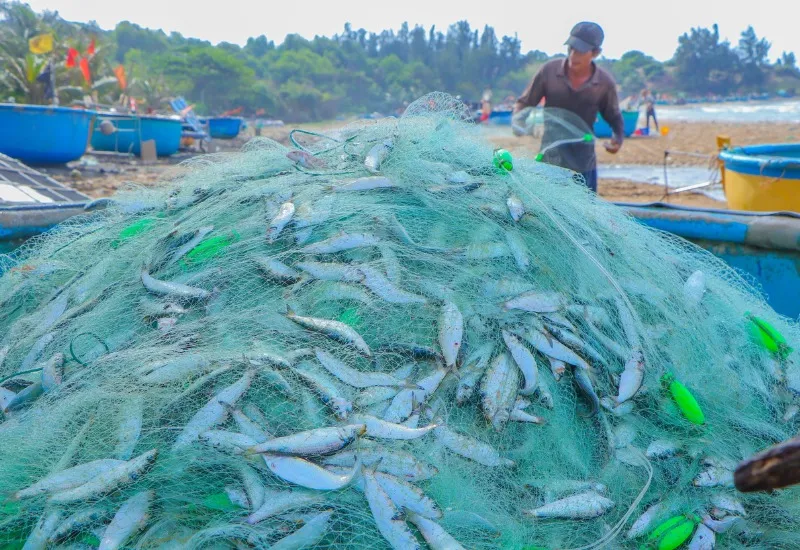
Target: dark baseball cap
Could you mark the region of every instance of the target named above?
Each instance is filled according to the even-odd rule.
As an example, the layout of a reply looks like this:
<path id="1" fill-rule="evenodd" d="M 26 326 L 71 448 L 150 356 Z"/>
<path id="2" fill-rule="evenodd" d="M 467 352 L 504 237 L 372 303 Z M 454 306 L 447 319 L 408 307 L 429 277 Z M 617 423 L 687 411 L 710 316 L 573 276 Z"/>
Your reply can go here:
<path id="1" fill-rule="evenodd" d="M 598 24 L 591 22 L 579 22 L 572 29 L 569 37 L 565 44 L 582 53 L 584 53 L 601 48 L 604 38 L 604 33 L 602 29 Z"/>

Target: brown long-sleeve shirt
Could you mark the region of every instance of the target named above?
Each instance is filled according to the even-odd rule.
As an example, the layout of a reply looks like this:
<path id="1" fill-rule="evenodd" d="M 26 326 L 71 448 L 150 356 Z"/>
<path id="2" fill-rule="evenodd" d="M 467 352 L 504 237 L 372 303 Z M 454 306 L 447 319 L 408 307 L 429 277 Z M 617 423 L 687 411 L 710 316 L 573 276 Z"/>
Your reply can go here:
<path id="1" fill-rule="evenodd" d="M 544 97 L 546 101 L 544 136 L 542 141 L 543 145 L 560 139 L 579 138 L 582 132 L 591 131 L 599 112 L 612 128 L 615 140 L 622 143 L 624 134 L 624 124 L 619 105 L 615 83 L 612 76 L 605 70 L 595 65 L 593 73 L 589 80 L 578 89 L 573 89 L 567 74 L 567 59 L 554 59 L 542 66 L 526 89 L 516 101 L 515 112 L 527 106 L 536 106 Z M 580 172 L 596 169 L 596 158 L 593 144 L 582 144 L 578 143 L 555 147 L 546 153 L 544 161 Z M 554 108 L 563 109 L 577 115 L 577 120 L 567 115 L 560 115 Z"/>

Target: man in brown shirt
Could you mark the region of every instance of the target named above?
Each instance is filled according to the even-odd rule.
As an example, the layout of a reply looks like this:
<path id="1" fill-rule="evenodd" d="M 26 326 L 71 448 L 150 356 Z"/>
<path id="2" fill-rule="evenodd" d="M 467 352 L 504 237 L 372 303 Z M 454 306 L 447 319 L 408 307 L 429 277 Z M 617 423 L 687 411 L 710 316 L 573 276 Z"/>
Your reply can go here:
<path id="1" fill-rule="evenodd" d="M 604 146 L 611 153 L 616 153 L 623 143 L 624 124 L 619 106 L 615 83 L 612 76 L 594 63 L 601 51 L 604 34 L 600 26 L 590 22 L 581 22 L 574 26 L 567 41 L 569 56 L 565 59 L 554 59 L 543 65 L 515 104 L 514 113 L 528 106 L 536 107 L 544 97 L 546 102 L 544 132 L 542 140 L 543 145 L 567 138 L 580 138 L 583 132 L 590 132 L 599 111 L 614 131 L 612 140 Z M 570 169 L 583 175 L 587 187 L 596 192 L 597 188 L 596 158 L 593 143 L 565 143 L 548 150 L 544 155 L 543 161 Z M 569 117 L 559 116 L 557 109 L 569 111 L 577 117 L 574 121 L 581 129 L 570 123 Z"/>

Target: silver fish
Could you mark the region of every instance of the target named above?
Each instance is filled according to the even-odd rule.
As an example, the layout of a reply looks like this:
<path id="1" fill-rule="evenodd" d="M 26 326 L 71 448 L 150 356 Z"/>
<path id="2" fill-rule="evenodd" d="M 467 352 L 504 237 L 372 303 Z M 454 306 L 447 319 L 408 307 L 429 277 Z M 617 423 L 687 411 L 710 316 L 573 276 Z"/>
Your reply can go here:
<path id="1" fill-rule="evenodd" d="M 142 428 L 143 420 L 143 402 L 142 398 L 137 396 L 127 401 L 121 409 L 121 414 L 119 415 L 122 420 L 119 424 L 117 430 L 117 442 L 113 455 L 122 460 L 129 460 L 133 454 L 134 449 L 138 443 Z"/>
<path id="2" fill-rule="evenodd" d="M 706 290 L 705 274 L 699 270 L 692 273 L 685 283 L 683 288 L 684 294 L 687 304 L 691 307 L 697 307 L 702 300 Z"/>
<path id="3" fill-rule="evenodd" d="M 208 430 L 199 434 L 198 439 L 203 442 L 208 444 L 215 448 L 235 454 L 243 454 L 250 448 L 260 443 L 248 435 L 236 432 L 232 432 L 223 430 Z"/>
<path id="4" fill-rule="evenodd" d="M 48 545 L 48 540 L 61 523 L 64 513 L 60 510 L 53 510 L 51 509 L 43 514 L 29 535 L 22 547 L 23 550 L 45 550 Z"/>
<path id="5" fill-rule="evenodd" d="M 358 269 L 363 277 L 361 283 L 376 295 L 385 301 L 390 303 L 405 304 L 423 304 L 427 302 L 426 298 L 401 289 L 397 287 L 378 270 L 367 266 L 363 266 Z"/>
<path id="6" fill-rule="evenodd" d="M 362 408 L 394 398 L 398 394 L 399 390 L 397 387 L 377 386 L 365 388 L 354 400 L 354 404 L 358 407 Z"/>
<path id="7" fill-rule="evenodd" d="M 583 493 L 570 496 L 544 505 L 538 508 L 530 510 L 523 510 L 524 514 L 537 518 L 566 519 L 590 519 L 598 517 L 602 515 L 614 506 L 614 502 L 594 491 L 590 491 Z"/>
<path id="8" fill-rule="evenodd" d="M 656 520 L 657 519 L 668 512 L 667 506 L 661 502 L 657 502 L 646 509 L 633 524 L 626 535 L 628 539 L 632 539 L 640 537 L 648 533 Z"/>
<path id="9" fill-rule="evenodd" d="M 616 399 L 618 405 L 632 398 L 640 388 L 644 377 L 644 357 L 640 349 L 634 349 L 629 360 L 625 364 L 624 369 L 620 376 L 619 387 L 619 393 Z"/>
<path id="10" fill-rule="evenodd" d="M 157 449 L 152 449 L 137 457 L 105 471 L 82 485 L 59 492 L 50 497 L 50 502 L 57 504 L 65 504 L 85 500 L 107 494 L 122 486 L 129 484 L 140 478 L 142 474 L 152 466 L 158 455 Z"/>
<path id="11" fill-rule="evenodd" d="M 362 177 L 348 183 L 331 187 L 332 192 L 368 191 L 370 190 L 396 188 L 397 187 L 393 180 L 384 176 L 372 176 L 368 177 Z"/>
<path id="12" fill-rule="evenodd" d="M 325 374 L 309 368 L 301 364 L 294 369 L 297 374 L 311 387 L 324 403 L 330 407 L 337 419 L 342 420 L 346 420 L 353 407 L 352 402 L 346 397 L 332 380 Z"/>
<path id="13" fill-rule="evenodd" d="M 391 139 L 387 139 L 371 148 L 365 158 L 364 165 L 369 172 L 376 174 L 380 172 L 382 164 L 392 149 L 393 147 L 393 142 Z"/>
<path id="14" fill-rule="evenodd" d="M 252 259 L 260 271 L 269 277 L 280 282 L 293 282 L 298 280 L 301 276 L 300 272 L 288 266 L 282 262 L 276 259 L 271 259 L 259 257 Z"/>
<path id="15" fill-rule="evenodd" d="M 710 499 L 711 504 L 720 509 L 730 514 L 746 517 L 747 514 L 741 502 L 736 498 L 726 494 L 713 494 Z"/>
<path id="16" fill-rule="evenodd" d="M 305 508 L 319 503 L 322 499 L 320 495 L 304 491 L 297 490 L 289 491 L 279 491 L 267 490 L 264 495 L 263 504 L 247 517 L 247 522 L 252 525 L 260 522 L 270 517 L 293 510 Z"/>
<path id="17" fill-rule="evenodd" d="M 200 354 L 187 354 L 176 356 L 164 361 L 143 366 L 138 371 L 141 377 L 141 381 L 148 384 L 165 384 L 178 381 L 183 381 L 188 377 L 195 375 L 205 374 L 211 365 L 210 361 L 204 356 Z"/>
<path id="18" fill-rule="evenodd" d="M 587 342 L 573 332 L 548 321 L 545 321 L 544 325 L 550 334 L 556 339 L 570 348 L 594 361 L 598 364 L 607 366 L 608 364 L 602 353 L 601 353 Z"/>
<path id="19" fill-rule="evenodd" d="M 695 487 L 734 487 L 733 476 L 733 471 L 717 466 L 712 466 L 697 475 L 692 482 Z"/>
<path id="20" fill-rule="evenodd" d="M 338 475 L 300 457 L 271 455 L 264 454 L 263 458 L 270 471 L 278 477 L 290 483 L 314 490 L 336 490 L 344 488 L 350 484 L 361 469 L 361 462 L 357 460 L 351 472 L 345 475 Z"/>
<path id="21" fill-rule="evenodd" d="M 461 544 L 440 525 L 431 519 L 419 515 L 410 511 L 408 514 L 408 518 L 418 529 L 429 546 L 433 550 L 466 550 Z"/>
<path id="22" fill-rule="evenodd" d="M 308 261 L 304 262 L 299 262 L 293 266 L 299 269 L 317 279 L 321 280 L 339 282 L 360 282 L 363 278 L 363 276 L 357 267 L 346 264 L 327 262 L 315 262 Z"/>
<path id="23" fill-rule="evenodd" d="M 176 439 L 172 449 L 179 449 L 189 445 L 198 439 L 200 434 L 223 422 L 227 418 L 228 412 L 226 405 L 234 405 L 248 389 L 255 376 L 254 371 L 248 371 L 236 382 L 222 390 L 215 396 L 190 419 Z"/>
<path id="24" fill-rule="evenodd" d="M 432 424 L 423 428 L 410 428 L 401 424 L 392 423 L 370 415 L 359 414 L 353 417 L 352 421 L 360 423 L 366 426 L 366 436 L 376 438 L 398 440 L 409 440 L 419 438 L 429 433 L 436 428 L 436 424 Z"/>
<path id="25" fill-rule="evenodd" d="M 501 431 L 509 419 L 517 394 L 519 382 L 519 369 L 513 368 L 509 358 L 504 352 L 494 360 L 484 376 L 481 387 L 481 393 L 482 405 L 485 417 L 490 421 L 495 430 Z"/>
<path id="26" fill-rule="evenodd" d="M 514 222 L 519 222 L 526 212 L 525 208 L 521 200 L 515 195 L 511 195 L 507 198 L 506 203 L 510 216 Z"/>
<path id="27" fill-rule="evenodd" d="M 286 314 L 288 319 L 309 330 L 320 332 L 331 338 L 353 346 L 365 355 L 369 357 L 372 353 L 369 347 L 362 337 L 352 328 L 343 322 L 332 320 L 298 316 L 290 308 Z"/>
<path id="28" fill-rule="evenodd" d="M 397 394 L 383 415 L 384 420 L 397 423 L 406 420 L 412 413 L 415 407 L 425 403 L 429 396 L 434 393 L 444 379 L 448 372 L 446 369 L 438 369 L 429 375 L 416 383 L 417 388 L 412 389 L 410 388 L 402 390 Z"/>
<path id="29" fill-rule="evenodd" d="M 291 202 L 285 202 L 280 207 L 274 218 L 273 218 L 267 231 L 267 242 L 271 244 L 275 242 L 282 231 L 291 220 L 295 213 L 295 205 Z"/>
<path id="30" fill-rule="evenodd" d="M 117 512 L 103 534 L 98 550 L 115 550 L 122 547 L 124 543 L 139 531 L 145 527 L 149 519 L 149 509 L 154 495 L 152 491 L 143 491 L 126 500 Z"/>
<path id="31" fill-rule="evenodd" d="M 679 446 L 674 442 L 666 440 L 655 440 L 649 444 L 644 455 L 648 458 L 653 459 L 667 458 L 675 455 L 679 451 Z"/>
<path id="32" fill-rule="evenodd" d="M 538 383 L 538 369 L 536 360 L 529 350 L 522 344 L 518 338 L 507 331 L 503 329 L 502 336 L 504 341 L 516 364 L 524 376 L 525 383 L 523 388 L 518 391 L 523 395 L 530 395 L 536 391 Z"/>
<path id="33" fill-rule="evenodd" d="M 239 430 L 243 435 L 247 435 L 257 442 L 261 443 L 273 437 L 260 425 L 248 416 L 240 409 L 232 408 L 231 414 Z"/>
<path id="34" fill-rule="evenodd" d="M 64 355 L 61 353 L 56 353 L 48 360 L 42 364 L 41 381 L 43 393 L 47 393 L 57 388 L 63 382 L 63 375 Z"/>
<path id="35" fill-rule="evenodd" d="M 329 454 L 340 450 L 352 443 L 367 430 L 364 423 L 337 427 L 319 428 L 290 435 L 271 439 L 249 448 L 248 453 L 300 455 L 320 455 Z"/>
<path id="36" fill-rule="evenodd" d="M 332 455 L 323 457 L 322 461 L 325 465 L 352 467 L 360 461 L 366 467 L 373 467 L 379 472 L 387 473 L 411 482 L 426 480 L 436 475 L 438 471 L 434 466 L 423 463 L 410 453 L 397 449 L 389 449 L 382 447 L 376 446 L 363 448 L 356 451 L 348 450 Z"/>
<path id="37" fill-rule="evenodd" d="M 377 471 L 373 474 L 380 485 L 398 508 L 407 510 L 428 518 L 437 519 L 442 517 L 442 512 L 438 505 L 419 488 L 404 480 L 392 475 Z"/>
<path id="38" fill-rule="evenodd" d="M 516 309 L 529 312 L 542 313 L 554 312 L 563 308 L 565 304 L 565 299 L 561 294 L 554 292 L 531 291 L 518 296 L 507 301 L 504 304 L 505 309 L 510 310 Z"/>
<path id="39" fill-rule="evenodd" d="M 315 284 L 313 288 L 315 292 L 319 292 L 319 301 L 355 301 L 369 306 L 374 303 L 374 299 L 364 290 L 355 286 L 339 282 L 320 281 Z"/>
<path id="40" fill-rule="evenodd" d="M 380 242 L 379 238 L 371 234 L 365 233 L 358 233 L 350 234 L 342 232 L 332 237 L 307 245 L 300 249 L 299 252 L 309 254 L 324 254 L 335 253 L 358 248 L 374 246 Z"/>
<path id="41" fill-rule="evenodd" d="M 397 550 L 418 550 L 420 546 L 415 537 L 401 516 L 400 512 L 381 486 L 373 474 L 366 470 L 362 473 L 364 481 L 364 492 L 378 530 L 391 547 Z"/>
<path id="42" fill-rule="evenodd" d="M 48 333 L 37 339 L 37 340 L 23 359 L 19 367 L 20 372 L 21 371 L 29 370 L 38 360 L 48 345 L 54 340 L 55 336 L 53 333 Z"/>
<path id="43" fill-rule="evenodd" d="M 315 351 L 317 359 L 326 370 L 348 385 L 359 388 L 365 388 L 373 386 L 403 386 L 406 382 L 393 378 L 390 374 L 379 372 L 365 372 L 354 369 L 350 367 L 329 353 L 317 348 Z"/>
<path id="44" fill-rule="evenodd" d="M 521 271 L 525 271 L 529 269 L 531 261 L 527 249 L 524 242 L 519 235 L 508 230 L 505 235 L 506 239 L 506 243 L 518 267 Z"/>
<path id="45" fill-rule="evenodd" d="M 211 293 L 203 289 L 193 287 L 179 283 L 158 280 L 154 278 L 143 268 L 141 272 L 141 277 L 143 284 L 148 291 L 154 294 L 168 296 L 181 300 L 207 300 L 211 295 Z"/>
<path id="46" fill-rule="evenodd" d="M 600 401 L 595 391 L 590 374 L 591 371 L 578 368 L 573 368 L 573 379 L 578 389 L 590 403 L 590 409 L 587 416 L 591 416 L 597 413 L 600 407 Z"/>
<path id="47" fill-rule="evenodd" d="M 560 342 L 547 334 L 533 327 L 524 332 L 516 332 L 532 346 L 544 355 L 567 363 L 585 370 L 590 370 L 588 363 L 575 353 Z"/>
<path id="48" fill-rule="evenodd" d="M 77 487 L 114 468 L 125 463 L 121 460 L 107 459 L 100 459 L 55 472 L 47 476 L 30 486 L 15 493 L 13 499 L 19 499 L 37 496 L 42 494 L 59 492 Z"/>
<path id="49" fill-rule="evenodd" d="M 54 543 L 76 532 L 82 531 L 94 525 L 107 518 L 109 513 L 106 509 L 95 507 L 78 511 L 66 518 L 50 536 L 48 540 L 50 544 Z"/>
<path id="50" fill-rule="evenodd" d="M 742 518 L 735 516 L 729 516 L 721 520 L 715 520 L 707 515 L 702 517 L 702 524 L 706 526 L 713 531 L 720 534 L 727 532 L 732 527 L 742 521 Z"/>
<path id="51" fill-rule="evenodd" d="M 213 231 L 214 226 L 205 226 L 197 229 L 191 239 L 175 251 L 170 259 L 167 263 L 168 266 L 172 265 L 178 261 L 197 246 L 209 233 Z"/>
<path id="52" fill-rule="evenodd" d="M 487 343 L 478 348 L 467 357 L 461 370 L 456 393 L 456 400 L 459 405 L 466 403 L 471 397 L 491 358 L 494 348 L 494 343 Z"/>
<path id="53" fill-rule="evenodd" d="M 323 539 L 329 528 L 333 510 L 327 510 L 318 514 L 304 524 L 305 525 L 293 533 L 279 540 L 270 546 L 270 550 L 298 550 L 315 547 Z"/>
<path id="54" fill-rule="evenodd" d="M 446 366 L 451 368 L 455 366 L 461 348 L 464 329 L 464 324 L 463 317 L 457 306 L 451 302 L 445 302 L 440 313 L 438 325 L 438 337 L 439 343 Z"/>
<path id="55" fill-rule="evenodd" d="M 688 543 L 687 550 L 714 550 L 716 542 L 716 536 L 715 532 L 704 524 L 700 522 L 690 542 Z"/>
<path id="56" fill-rule="evenodd" d="M 514 461 L 502 457 L 499 452 L 489 445 L 467 436 L 458 433 L 445 426 L 440 425 L 434 431 L 435 436 L 440 443 L 454 453 L 488 467 L 510 467 L 515 465 Z"/>

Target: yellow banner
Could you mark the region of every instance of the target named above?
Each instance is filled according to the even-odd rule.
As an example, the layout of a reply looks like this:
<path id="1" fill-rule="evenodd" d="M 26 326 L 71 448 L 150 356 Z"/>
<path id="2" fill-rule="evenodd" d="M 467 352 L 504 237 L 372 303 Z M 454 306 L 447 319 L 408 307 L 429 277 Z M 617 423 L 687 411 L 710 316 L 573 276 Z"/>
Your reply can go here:
<path id="1" fill-rule="evenodd" d="M 53 49 L 53 34 L 42 34 L 32 37 L 29 41 L 29 48 L 31 53 L 38 54 L 45 54 L 51 52 Z"/>

